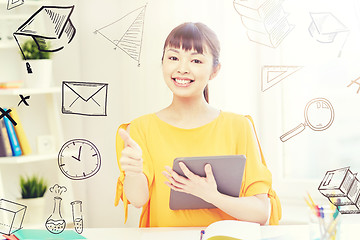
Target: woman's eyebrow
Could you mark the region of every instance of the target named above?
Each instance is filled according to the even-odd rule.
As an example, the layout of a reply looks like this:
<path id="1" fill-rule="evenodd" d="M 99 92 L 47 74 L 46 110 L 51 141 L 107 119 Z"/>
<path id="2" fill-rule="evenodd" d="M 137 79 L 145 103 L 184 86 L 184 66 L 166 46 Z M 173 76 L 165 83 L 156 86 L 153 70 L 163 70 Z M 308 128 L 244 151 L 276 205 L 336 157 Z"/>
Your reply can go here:
<path id="1" fill-rule="evenodd" d="M 192 52 L 191 55 L 203 55 L 204 57 L 204 54 L 202 53 L 196 52 Z"/>
<path id="2" fill-rule="evenodd" d="M 179 51 L 175 49 L 169 49 L 166 51 L 172 51 L 176 53 L 179 53 Z"/>

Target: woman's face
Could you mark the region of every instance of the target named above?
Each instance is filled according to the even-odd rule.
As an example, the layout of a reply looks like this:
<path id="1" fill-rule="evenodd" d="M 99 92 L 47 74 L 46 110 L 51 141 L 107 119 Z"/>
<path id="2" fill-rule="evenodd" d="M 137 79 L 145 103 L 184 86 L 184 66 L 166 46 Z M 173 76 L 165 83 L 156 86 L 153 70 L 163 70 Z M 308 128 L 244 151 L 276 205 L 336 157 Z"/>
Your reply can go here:
<path id="1" fill-rule="evenodd" d="M 199 53 L 194 49 L 186 51 L 181 48 L 168 47 L 165 48 L 163 60 L 163 73 L 164 79 L 167 85 L 173 93 L 174 96 L 186 98 L 203 97 L 203 91 L 209 80 L 215 77 L 216 73 L 213 66 L 213 56 L 208 50 L 208 48 L 204 48 L 203 53 Z"/>

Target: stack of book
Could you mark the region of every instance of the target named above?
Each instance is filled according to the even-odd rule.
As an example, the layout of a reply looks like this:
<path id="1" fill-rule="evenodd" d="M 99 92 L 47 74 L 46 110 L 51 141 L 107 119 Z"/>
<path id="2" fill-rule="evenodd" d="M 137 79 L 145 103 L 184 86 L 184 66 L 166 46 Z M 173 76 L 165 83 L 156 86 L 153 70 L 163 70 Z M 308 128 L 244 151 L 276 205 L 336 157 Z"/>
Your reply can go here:
<path id="1" fill-rule="evenodd" d="M 16 156 L 27 155 L 31 153 L 32 151 L 21 122 L 19 118 L 18 113 L 14 107 L 9 114 L 10 116 L 16 124 L 16 125 L 11 121 L 9 119 L 7 115 L 3 114 L 0 120 L 0 157 L 5 157 Z M 4 108 L 5 112 L 8 110 Z"/>
<path id="2" fill-rule="evenodd" d="M 282 7 L 283 0 L 234 0 L 234 7 L 241 17 L 242 23 L 247 29 L 247 33 L 249 40 L 261 44 L 274 48 L 276 48 L 294 27 L 293 25 L 290 25 L 287 19 L 288 14 L 284 10 Z"/>

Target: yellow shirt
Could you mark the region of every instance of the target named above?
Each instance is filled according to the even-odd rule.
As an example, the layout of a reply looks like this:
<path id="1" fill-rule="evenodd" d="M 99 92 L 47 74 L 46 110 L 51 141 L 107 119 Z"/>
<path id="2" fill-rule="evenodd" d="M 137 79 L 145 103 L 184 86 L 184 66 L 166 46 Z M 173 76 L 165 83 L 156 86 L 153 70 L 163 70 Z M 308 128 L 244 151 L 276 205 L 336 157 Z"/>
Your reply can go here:
<path id="1" fill-rule="evenodd" d="M 226 155 L 242 154 L 246 156 L 246 162 L 241 189 L 239 197 L 261 194 L 268 194 L 272 208 L 270 220 L 270 224 L 277 224 L 281 216 L 281 209 L 279 199 L 271 188 L 272 182 L 272 176 L 265 163 L 253 128 L 251 124 L 252 120 L 250 117 L 221 111 L 218 117 L 209 123 L 197 128 L 184 129 L 173 126 L 159 119 L 156 114 L 148 114 L 131 121 L 130 135 L 142 149 L 143 157 L 143 171 L 148 180 L 149 194 L 149 201 L 143 206 L 139 227 L 165 227 L 206 226 L 218 220 L 235 219 L 219 209 L 171 210 L 169 204 L 170 189 L 164 182 L 168 180 L 162 174 L 166 165 L 172 167 L 173 161 L 176 157 L 197 156 Z M 123 190 L 124 173 L 119 162 L 124 145 L 122 138 L 117 133 L 116 138 L 116 148 L 118 164 L 120 169 L 120 177 L 118 178 L 115 205 L 118 205 L 120 199 L 124 200 L 125 222 L 127 218 L 127 210 L 129 202 L 126 197 Z M 125 128 L 130 124 L 122 124 L 119 128 Z"/>

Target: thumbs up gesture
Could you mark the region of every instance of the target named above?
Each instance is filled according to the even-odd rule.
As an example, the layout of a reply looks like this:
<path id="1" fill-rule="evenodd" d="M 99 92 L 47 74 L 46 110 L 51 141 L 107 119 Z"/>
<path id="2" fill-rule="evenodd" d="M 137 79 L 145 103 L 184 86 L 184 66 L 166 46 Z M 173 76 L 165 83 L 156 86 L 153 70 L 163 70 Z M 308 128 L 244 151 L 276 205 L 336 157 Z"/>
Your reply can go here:
<path id="1" fill-rule="evenodd" d="M 120 161 L 121 167 L 125 172 L 126 175 L 138 175 L 142 173 L 143 169 L 142 151 L 139 145 L 132 139 L 127 131 L 123 129 L 120 129 L 119 132 L 120 137 L 124 140 L 124 148 L 121 153 L 121 156 Z"/>

